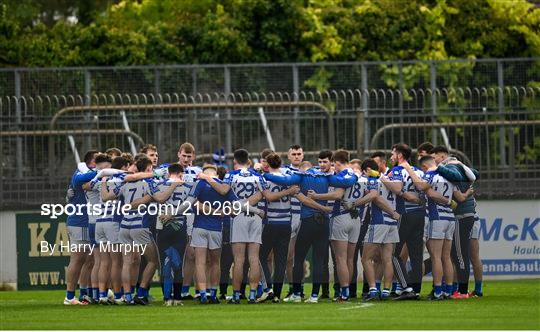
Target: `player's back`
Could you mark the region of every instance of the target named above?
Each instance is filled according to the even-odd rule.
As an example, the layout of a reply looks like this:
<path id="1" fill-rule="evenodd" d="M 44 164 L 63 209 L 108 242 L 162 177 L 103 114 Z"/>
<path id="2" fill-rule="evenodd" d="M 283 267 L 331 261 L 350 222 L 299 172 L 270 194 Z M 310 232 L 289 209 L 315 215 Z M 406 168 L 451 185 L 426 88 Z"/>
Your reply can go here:
<path id="1" fill-rule="evenodd" d="M 271 202 L 267 202 L 266 207 L 267 214 L 266 216 L 268 223 L 273 224 L 287 224 L 291 222 L 291 198 L 288 194 L 279 199 Z M 289 187 L 280 185 L 270 181 L 267 182 L 268 189 L 272 192 L 279 192 L 287 189 Z M 284 176 L 286 175 L 282 172 L 278 173 L 271 173 L 279 176 Z"/>
<path id="2" fill-rule="evenodd" d="M 87 203 L 87 199 L 86 194 L 82 186 L 84 183 L 90 181 L 96 173 L 93 171 L 91 171 L 84 173 L 78 170 L 76 170 L 71 178 L 70 185 L 73 190 L 74 194 L 69 200 L 68 203 L 78 206 L 79 205 L 84 205 Z M 82 208 L 80 213 L 72 214 L 68 215 L 67 220 L 67 224 L 71 226 L 85 226 L 88 222 L 88 217 L 86 208 Z"/>
<path id="3" fill-rule="evenodd" d="M 119 190 L 119 194 L 121 194 L 124 198 L 124 204 L 130 204 L 136 200 L 141 198 L 146 195 L 150 193 L 150 188 L 148 182 L 145 180 L 138 180 L 140 181 L 128 182 L 124 183 Z M 143 216 L 139 214 L 137 209 L 127 212 L 123 217 L 121 227 L 126 228 L 130 228 L 147 227 L 147 225 L 143 225 Z"/>
<path id="4" fill-rule="evenodd" d="M 241 169 L 228 172 L 224 179 L 224 182 L 230 185 L 231 189 L 236 196 L 240 199 L 246 199 L 250 197 L 259 192 L 261 192 L 267 189 L 266 183 L 262 176 L 251 169 Z"/>
<path id="5" fill-rule="evenodd" d="M 396 166 L 398 167 L 394 167 L 391 174 L 394 174 L 394 172 L 400 172 L 400 180 L 403 184 L 403 192 L 409 192 L 417 195 L 418 196 L 423 196 L 424 194 L 418 190 L 414 184 L 412 179 L 408 172 L 401 166 Z M 397 210 L 400 214 L 423 210 L 425 209 L 425 205 L 419 205 L 415 203 L 407 201 L 400 197 L 396 197 Z M 413 170 L 419 178 L 423 178 L 425 172 L 413 166 Z"/>
<path id="6" fill-rule="evenodd" d="M 378 190 L 379 195 L 389 204 L 392 209 L 396 210 L 396 204 L 395 195 L 377 178 L 370 177 L 368 180 L 368 186 L 369 190 L 373 189 Z M 385 212 L 376 204 L 373 201 L 370 206 L 371 206 L 371 224 L 395 224 L 398 222 L 392 218 L 389 214 Z"/>
<path id="7" fill-rule="evenodd" d="M 448 200 L 448 204 L 441 204 L 437 202 L 430 198 L 428 198 L 428 207 L 427 205 L 428 216 L 430 220 L 448 220 L 452 221 L 455 220 L 454 214 L 449 204 L 450 204 L 455 186 L 450 182 L 443 177 L 436 171 L 429 171 L 424 174 L 424 179 L 430 183 L 432 189 L 443 196 Z"/>
<path id="8" fill-rule="evenodd" d="M 368 178 L 364 176 L 358 176 L 358 179 L 352 187 L 345 188 L 343 198 L 338 200 L 334 203 L 334 208 L 332 212 L 333 217 L 347 212 L 344 205 L 350 205 L 354 203 L 358 199 L 362 197 L 367 193 L 368 189 Z M 358 214 L 359 216 L 363 216 L 365 209 L 365 205 L 357 206 Z"/>
<path id="9" fill-rule="evenodd" d="M 170 205 L 173 210 L 169 212 L 171 212 L 178 208 L 187 198 L 189 194 L 193 187 L 193 183 L 184 183 L 177 186 L 173 191 L 171 195 L 165 202 L 165 204 Z M 164 179 L 159 182 L 154 184 L 151 188 L 153 194 L 158 192 L 167 190 L 174 183 L 169 179 Z M 180 224 L 184 224 L 185 220 L 185 216 L 181 215 L 177 215 L 172 219 Z"/>
<path id="10" fill-rule="evenodd" d="M 226 201 L 231 202 L 236 198 L 231 190 L 225 196 L 216 191 L 206 180 L 198 180 L 192 190 L 190 191 L 189 196 L 196 198 L 201 206 L 197 209 L 193 209 L 195 214 L 194 223 L 194 227 L 196 227 L 216 231 L 221 231 L 222 225 L 223 217 L 211 213 L 207 214 L 203 213 L 210 207 L 217 209 L 221 208 Z M 224 183 L 217 178 L 213 179 L 219 183 Z"/>
<path id="11" fill-rule="evenodd" d="M 197 166 L 186 166 L 188 167 L 184 167 L 184 171 L 182 180 L 186 183 L 193 185 L 197 180 L 197 178 L 198 174 L 202 172 L 201 168 Z"/>

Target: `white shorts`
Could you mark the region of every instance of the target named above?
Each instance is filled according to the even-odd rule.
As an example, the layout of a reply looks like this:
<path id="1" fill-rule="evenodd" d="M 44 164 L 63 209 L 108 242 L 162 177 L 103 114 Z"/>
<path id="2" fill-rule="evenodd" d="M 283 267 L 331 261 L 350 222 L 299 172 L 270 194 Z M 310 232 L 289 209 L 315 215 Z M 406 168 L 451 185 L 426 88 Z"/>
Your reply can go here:
<path id="1" fill-rule="evenodd" d="M 350 243 L 357 243 L 360 234 L 361 222 L 359 218 L 355 218 L 353 219 L 349 213 L 344 214 L 340 215 L 330 218 L 330 240 L 339 241 L 346 241 Z"/>
<path id="2" fill-rule="evenodd" d="M 152 233 L 150 232 L 149 228 L 136 228 L 134 229 L 120 228 L 118 239 L 120 243 L 127 244 L 131 244 L 142 245 L 151 244 L 153 241 Z"/>
<path id="3" fill-rule="evenodd" d="M 68 238 L 70 243 L 73 244 L 89 244 L 90 242 L 89 232 L 88 227 L 72 226 L 67 226 Z"/>
<path id="4" fill-rule="evenodd" d="M 230 233 L 231 243 L 257 243 L 262 244 L 262 219 L 258 216 L 246 216 L 245 214 L 241 214 L 231 219 L 231 226 Z"/>
<path id="5" fill-rule="evenodd" d="M 475 215 L 475 220 L 473 226 L 471 230 L 470 239 L 474 239 L 478 240 L 480 236 L 480 221 L 478 217 L 476 216 Z"/>
<path id="6" fill-rule="evenodd" d="M 430 239 L 440 239 L 453 240 L 456 220 L 451 221 L 447 220 L 427 220 L 425 224 L 424 231 L 424 237 L 426 241 Z"/>
<path id="7" fill-rule="evenodd" d="M 392 243 L 400 243 L 399 236 L 399 232 L 397 222 L 395 225 L 379 224 L 370 224 L 364 240 L 365 243 L 375 243 L 379 244 Z"/>
<path id="8" fill-rule="evenodd" d="M 297 236 L 301 225 L 301 218 L 299 213 L 295 213 L 291 215 L 291 238 L 293 238 Z"/>
<path id="9" fill-rule="evenodd" d="M 97 222 L 96 225 L 95 235 L 97 243 L 110 243 L 115 244 L 120 243 L 119 239 L 119 235 L 120 225 L 118 222 Z"/>
<path id="10" fill-rule="evenodd" d="M 222 247 L 222 231 L 212 231 L 200 228 L 196 227 L 198 228 L 193 228 L 192 236 L 190 246 L 192 247 L 207 248 L 211 250 L 218 249 Z"/>

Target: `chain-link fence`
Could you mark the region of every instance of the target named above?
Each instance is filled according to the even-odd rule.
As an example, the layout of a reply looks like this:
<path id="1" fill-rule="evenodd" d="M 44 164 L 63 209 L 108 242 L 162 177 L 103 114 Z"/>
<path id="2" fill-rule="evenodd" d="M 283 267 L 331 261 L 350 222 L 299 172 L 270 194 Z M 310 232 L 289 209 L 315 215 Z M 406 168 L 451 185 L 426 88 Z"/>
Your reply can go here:
<path id="1" fill-rule="evenodd" d="M 405 142 L 414 147 L 425 141 L 446 145 L 458 156 L 480 170 L 482 177 L 477 190 L 483 197 L 537 197 L 540 184 L 540 70 L 540 59 L 507 59 L 501 60 L 463 61 L 245 65 L 213 66 L 166 66 L 152 67 L 25 69 L 0 70 L 1 154 L 0 187 L 2 208 L 32 208 L 44 202 L 61 202 L 74 167 L 77 154 L 91 148 L 104 149 L 116 146 L 126 151 L 137 151 L 143 143 L 157 144 L 161 161 L 175 161 L 179 144 L 188 140 L 195 145 L 200 159 L 210 159 L 210 154 L 223 146 L 228 153 L 241 146 L 255 153 L 269 146 L 284 153 L 292 143 L 300 143 L 312 161 L 321 148 L 343 148 L 351 151 L 354 156 L 363 157 L 377 150 L 388 150 L 393 143 Z"/>

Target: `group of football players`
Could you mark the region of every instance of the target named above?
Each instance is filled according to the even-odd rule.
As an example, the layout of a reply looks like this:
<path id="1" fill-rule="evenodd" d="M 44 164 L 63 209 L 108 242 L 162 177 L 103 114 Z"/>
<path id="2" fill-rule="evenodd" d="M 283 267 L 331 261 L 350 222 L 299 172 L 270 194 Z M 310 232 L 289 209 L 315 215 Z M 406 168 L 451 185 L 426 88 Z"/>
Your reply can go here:
<path id="1" fill-rule="evenodd" d="M 196 157 L 194 145 L 186 142 L 179 147 L 176 163 L 158 164 L 158 147 L 146 144 L 135 157 L 114 147 L 102 152 L 88 151 L 71 178 L 67 202 L 76 205 L 98 205 L 102 213 L 84 213 L 66 217 L 70 244 L 92 244 L 97 250 L 72 251 L 67 273 L 66 305 L 105 304 L 149 304 L 152 300 L 149 290 L 157 270 L 165 306 L 181 305 L 183 300 L 195 300 L 203 304 L 229 303 L 237 304 L 245 299 L 251 304 L 272 301 L 318 303 L 322 298 L 344 303 L 361 295 L 364 301 L 419 299 L 424 274 L 432 273 L 433 286 L 427 300 L 462 299 L 482 296 L 482 269 L 478 245 L 479 227 L 473 185 L 479 174 L 450 154 L 446 147 L 423 143 L 414 151 L 406 144 L 394 144 L 390 153 L 378 152 L 363 160 L 352 159 L 346 150 L 320 150 L 316 166 L 305 160 L 302 146 L 290 145 L 286 165 L 280 155 L 266 148 L 252 160 L 247 149 L 236 149 L 231 170 L 207 162 L 200 167 L 193 165 Z M 358 263 L 361 256 L 363 289 L 357 291 Z M 471 263 L 474 271 L 475 286 L 471 294 L 468 287 Z M 310 294 L 304 295 L 304 278 L 309 278 L 312 285 Z M 334 274 L 333 296 L 329 295 L 330 265 Z M 282 297 L 284 282 L 289 284 L 288 293 Z M 230 282 L 233 294 L 227 295 Z M 81 296 L 74 297 L 77 286 Z M 195 293 L 190 292 L 191 285 L 195 285 Z"/>

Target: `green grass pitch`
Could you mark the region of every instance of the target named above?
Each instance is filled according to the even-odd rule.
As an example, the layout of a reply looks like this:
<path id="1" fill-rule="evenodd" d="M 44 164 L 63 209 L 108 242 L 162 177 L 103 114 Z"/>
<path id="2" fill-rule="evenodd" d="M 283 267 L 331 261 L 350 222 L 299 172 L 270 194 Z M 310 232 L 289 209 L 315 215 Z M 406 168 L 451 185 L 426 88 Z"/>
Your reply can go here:
<path id="1" fill-rule="evenodd" d="M 436 302 L 424 301 L 363 303 L 359 301 L 341 304 L 325 301 L 318 304 L 291 303 L 246 305 L 230 305 L 224 304 L 203 306 L 187 300 L 183 307 L 163 307 L 160 300 L 149 306 L 99 306 L 69 307 L 62 304 L 65 292 L 61 291 L 36 291 L 0 292 L 0 329 L 154 329 L 203 329 L 207 330 L 220 329 L 433 329 L 540 329 L 540 280 L 520 280 L 516 281 L 486 281 L 484 291 L 486 295 L 482 298 Z M 152 288 L 152 295 L 160 299 L 160 289 Z M 424 283 L 424 294 L 431 285 Z"/>

